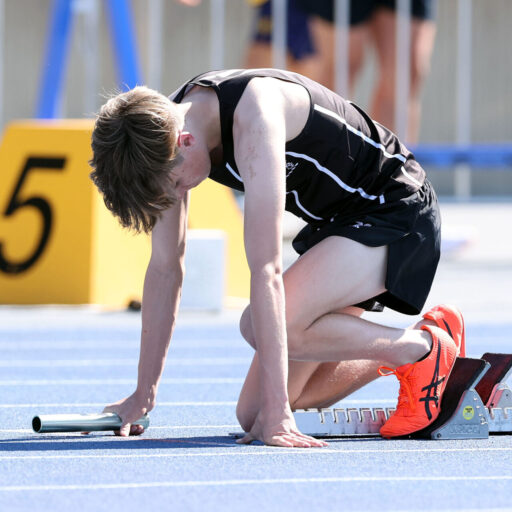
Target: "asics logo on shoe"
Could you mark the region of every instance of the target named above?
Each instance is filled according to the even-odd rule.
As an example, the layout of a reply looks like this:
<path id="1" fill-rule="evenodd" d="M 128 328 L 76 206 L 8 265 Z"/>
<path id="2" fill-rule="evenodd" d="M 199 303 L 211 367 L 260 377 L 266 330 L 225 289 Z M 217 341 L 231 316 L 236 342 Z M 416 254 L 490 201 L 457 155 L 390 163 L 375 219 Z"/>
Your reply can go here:
<path id="1" fill-rule="evenodd" d="M 454 338 L 454 337 L 449 326 L 447 322 L 443 319 L 443 322 L 446 327 L 446 329 L 449 335 L 453 340 Z"/>
<path id="2" fill-rule="evenodd" d="M 430 384 L 422 388 L 422 391 L 426 391 L 426 395 L 418 400 L 425 403 L 425 410 L 427 417 L 429 420 L 432 418 L 432 414 L 430 410 L 430 403 L 434 402 L 436 407 L 439 407 L 438 400 L 439 400 L 438 391 L 438 386 L 445 380 L 444 376 L 439 379 L 439 368 L 441 352 L 441 343 L 439 340 L 439 344 L 438 348 L 435 367 L 433 376 Z"/>

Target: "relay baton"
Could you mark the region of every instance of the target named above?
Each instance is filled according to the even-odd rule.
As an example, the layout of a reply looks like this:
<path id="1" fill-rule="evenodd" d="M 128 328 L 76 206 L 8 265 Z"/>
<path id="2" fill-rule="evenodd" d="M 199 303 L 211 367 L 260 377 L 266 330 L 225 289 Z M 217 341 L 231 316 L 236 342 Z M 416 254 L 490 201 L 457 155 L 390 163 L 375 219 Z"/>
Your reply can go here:
<path id="1" fill-rule="evenodd" d="M 40 415 L 34 417 L 32 421 L 33 430 L 37 433 L 66 432 L 83 432 L 102 431 L 119 430 L 122 425 L 122 420 L 116 413 L 102 413 L 100 414 L 62 414 Z M 140 425 L 147 429 L 149 425 L 149 417 L 146 413 L 143 417 L 132 423 L 135 425 Z"/>

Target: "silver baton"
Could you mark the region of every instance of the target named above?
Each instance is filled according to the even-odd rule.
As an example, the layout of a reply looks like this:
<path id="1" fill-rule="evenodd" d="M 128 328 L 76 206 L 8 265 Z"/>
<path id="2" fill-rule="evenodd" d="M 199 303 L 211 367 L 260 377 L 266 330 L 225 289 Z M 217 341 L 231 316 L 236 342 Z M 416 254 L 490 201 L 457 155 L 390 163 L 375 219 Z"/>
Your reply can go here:
<path id="1" fill-rule="evenodd" d="M 62 414 L 40 415 L 33 417 L 32 424 L 33 430 L 37 433 L 62 432 L 86 432 L 99 431 L 120 430 L 122 423 L 121 417 L 114 413 L 103 413 L 99 414 Z M 146 413 L 143 417 L 132 423 L 135 425 L 140 425 L 147 429 L 149 425 L 149 417 Z"/>

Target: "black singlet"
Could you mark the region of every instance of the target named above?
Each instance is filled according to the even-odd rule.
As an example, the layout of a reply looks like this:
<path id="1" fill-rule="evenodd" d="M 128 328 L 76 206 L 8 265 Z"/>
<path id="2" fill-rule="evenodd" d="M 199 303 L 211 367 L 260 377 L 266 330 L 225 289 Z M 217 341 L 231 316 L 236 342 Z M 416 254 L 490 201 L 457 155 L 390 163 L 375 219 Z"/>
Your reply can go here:
<path id="1" fill-rule="evenodd" d="M 238 171 L 234 156 L 233 137 L 233 116 L 238 103 L 249 81 L 256 77 L 270 77 L 302 85 L 309 93 L 311 100 L 309 117 L 303 131 L 295 138 L 286 143 L 286 209 L 312 225 L 318 225 L 345 217 L 352 217 L 360 212 L 375 211 L 398 199 L 409 196 L 421 188 L 425 179 L 424 171 L 411 154 L 392 132 L 370 118 L 362 109 L 312 80 L 295 73 L 273 69 L 215 71 L 204 73 L 185 83 L 171 100 L 180 103 L 192 85 L 212 88 L 216 93 L 219 101 L 223 152 L 223 165 L 211 168 L 210 178 L 234 189 L 243 190 L 243 182 Z"/>

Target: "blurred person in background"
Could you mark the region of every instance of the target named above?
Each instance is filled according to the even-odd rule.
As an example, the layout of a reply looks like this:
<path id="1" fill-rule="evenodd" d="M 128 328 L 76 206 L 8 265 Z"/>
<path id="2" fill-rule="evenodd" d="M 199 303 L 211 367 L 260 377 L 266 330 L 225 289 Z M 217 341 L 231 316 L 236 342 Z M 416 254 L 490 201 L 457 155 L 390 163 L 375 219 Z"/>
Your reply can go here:
<path id="1" fill-rule="evenodd" d="M 287 0 L 287 69 L 316 79 L 315 74 L 319 68 L 317 54 L 314 47 L 307 14 L 298 7 L 296 0 Z M 255 16 L 251 42 L 246 55 L 245 68 L 261 68 L 272 67 L 273 62 L 272 55 L 272 2 L 268 0 L 247 0 L 250 4 L 254 6 Z"/>
<path id="2" fill-rule="evenodd" d="M 396 0 L 351 0 L 350 6 L 349 57 L 349 97 L 353 96 L 355 83 L 363 66 L 366 52 L 369 46 L 374 47 L 377 57 L 377 76 L 369 111 L 372 118 L 394 130 L 396 59 Z M 417 143 L 421 113 L 421 90 L 429 71 L 436 30 L 435 22 L 436 0 L 411 0 L 411 15 L 410 86 L 408 102 L 408 116 L 407 143 Z M 310 16 L 310 26 L 315 47 L 318 53 L 318 69 L 313 72 L 317 80 L 330 89 L 334 89 L 335 48 L 334 0 L 296 0 L 298 6 Z"/>
<path id="3" fill-rule="evenodd" d="M 314 47 L 307 14 L 297 6 L 297 0 L 287 0 L 287 56 L 286 69 L 314 78 L 319 69 L 317 54 Z M 247 0 L 247 3 L 253 7 L 254 13 L 253 25 L 251 35 L 251 41 L 245 57 L 245 68 L 269 68 L 273 66 L 272 47 L 272 0 Z M 198 6 L 203 0 L 176 0 L 180 3 L 189 6 Z"/>

